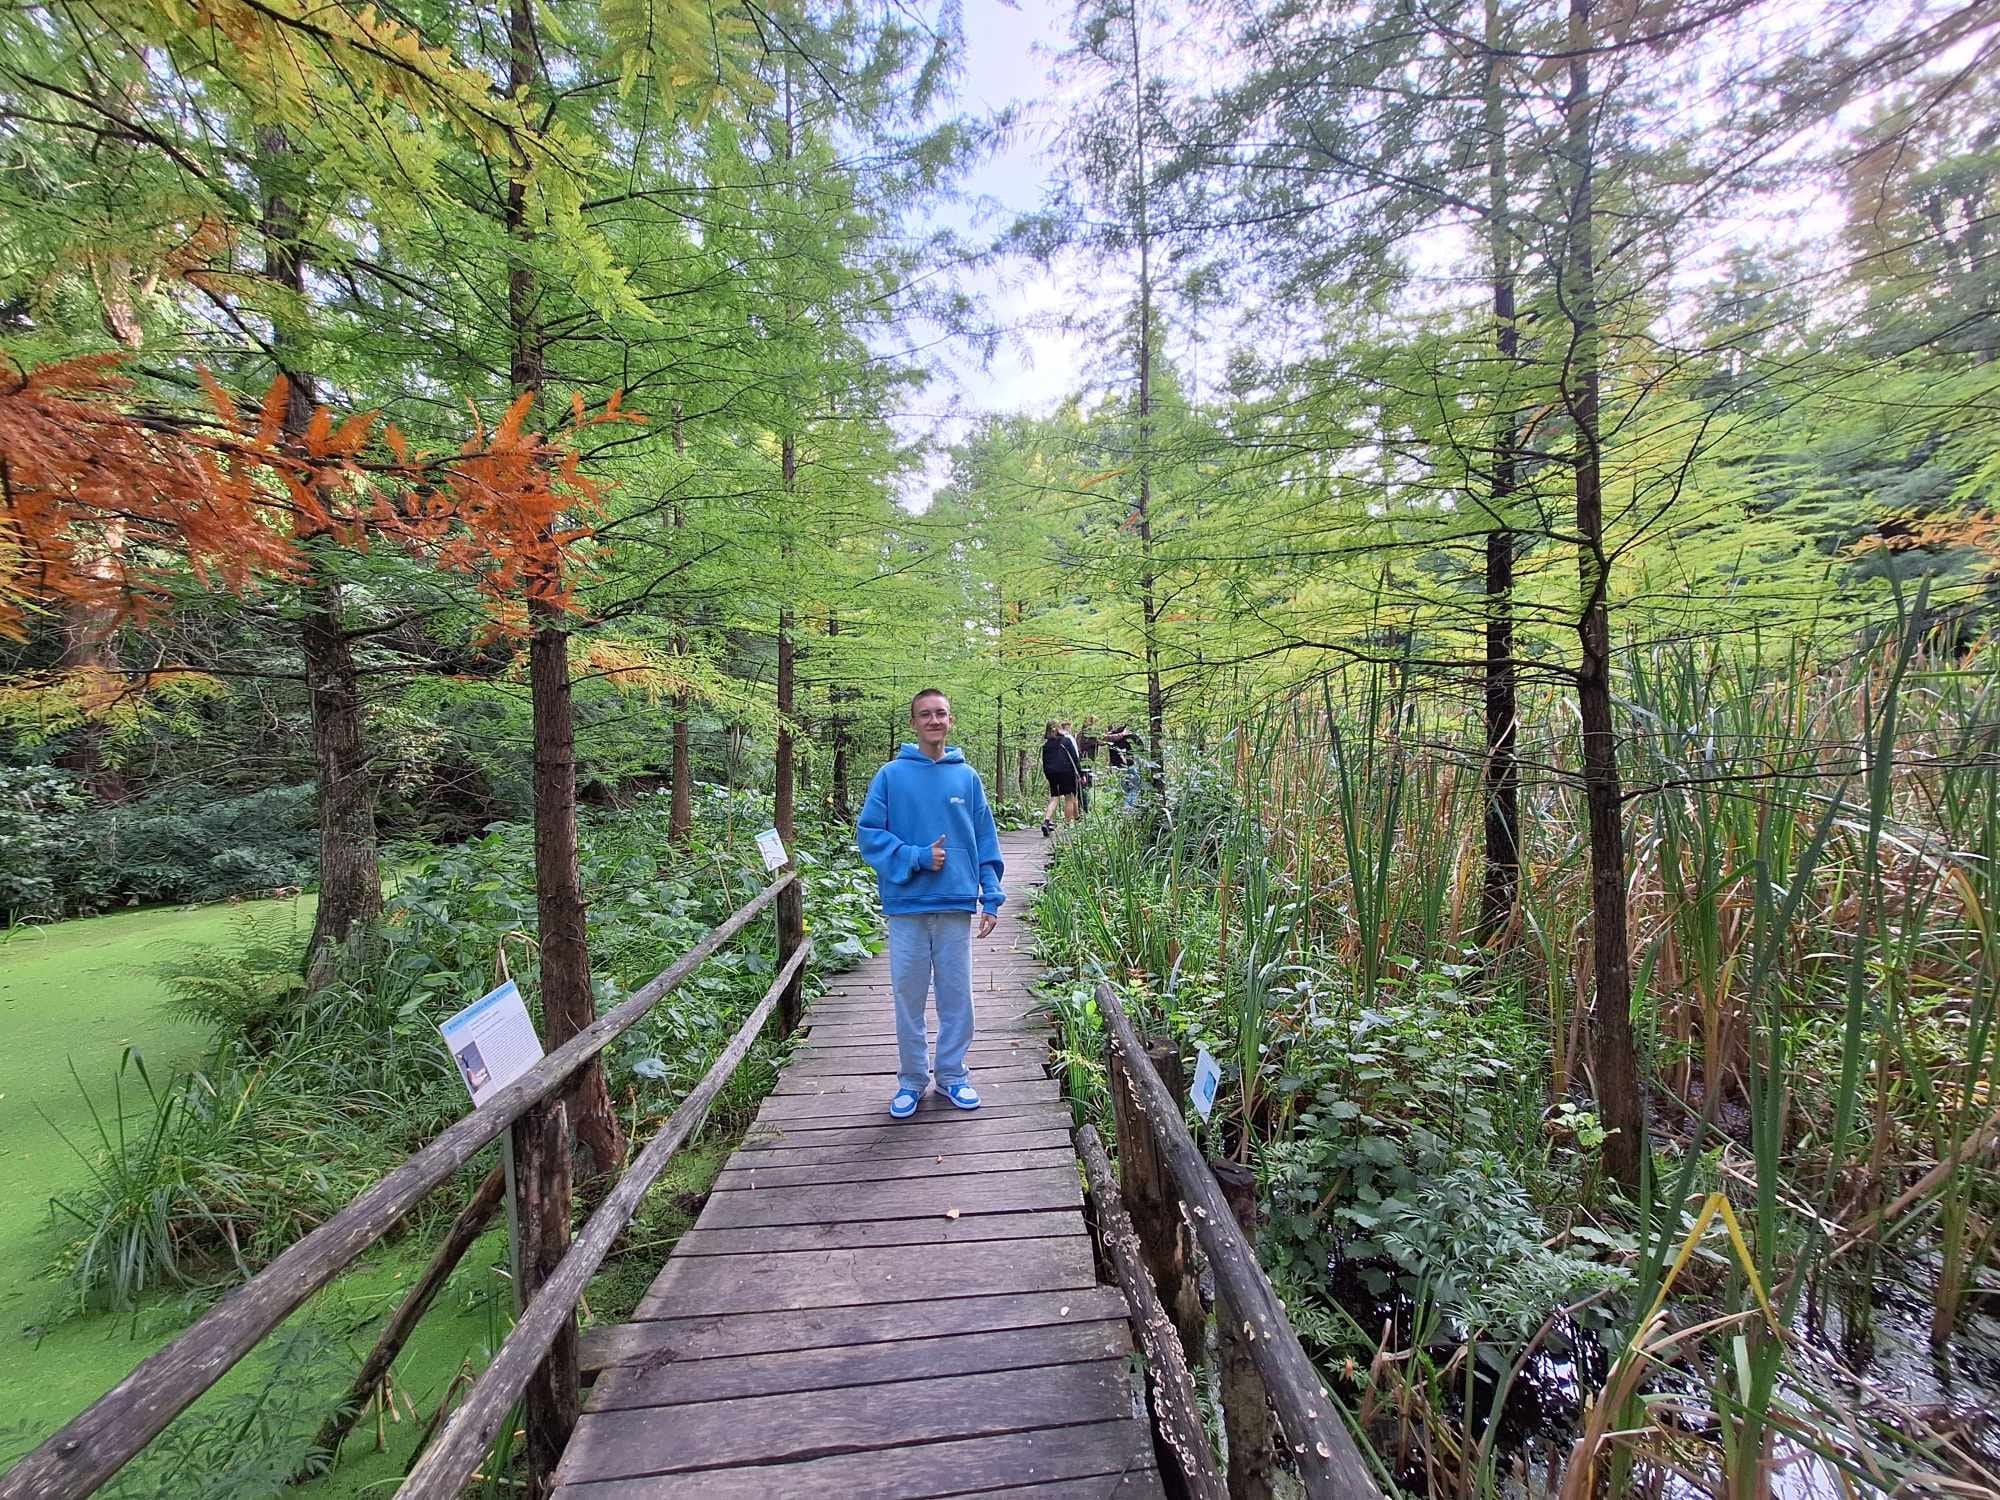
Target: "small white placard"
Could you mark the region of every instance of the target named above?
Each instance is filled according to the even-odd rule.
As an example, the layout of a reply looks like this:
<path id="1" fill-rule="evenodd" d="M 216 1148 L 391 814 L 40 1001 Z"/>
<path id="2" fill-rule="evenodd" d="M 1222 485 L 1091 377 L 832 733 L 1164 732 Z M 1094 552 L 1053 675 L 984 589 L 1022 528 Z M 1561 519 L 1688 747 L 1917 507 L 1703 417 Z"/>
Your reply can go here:
<path id="1" fill-rule="evenodd" d="M 1191 1090 L 1191 1097 L 1198 1112 L 1205 1122 L 1210 1116 L 1220 1083 L 1220 1071 L 1217 1062 L 1204 1046 L 1198 1052 Z"/>
<path id="2" fill-rule="evenodd" d="M 789 858 L 778 830 L 771 828 L 758 834 L 755 841 L 768 870 L 775 872 L 786 864 Z"/>
<path id="3" fill-rule="evenodd" d="M 439 1030 L 465 1082 L 475 1108 L 534 1066 L 544 1056 L 539 1038 L 515 982 L 510 979 L 441 1024 Z"/>

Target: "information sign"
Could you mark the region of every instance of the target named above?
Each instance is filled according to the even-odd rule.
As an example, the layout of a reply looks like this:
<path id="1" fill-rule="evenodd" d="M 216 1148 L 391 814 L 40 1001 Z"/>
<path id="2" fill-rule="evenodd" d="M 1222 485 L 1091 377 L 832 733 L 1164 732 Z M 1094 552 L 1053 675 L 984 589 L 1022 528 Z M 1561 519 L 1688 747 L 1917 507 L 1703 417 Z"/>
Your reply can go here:
<path id="1" fill-rule="evenodd" d="M 774 872 L 780 869 L 787 863 L 789 858 L 778 830 L 772 828 L 759 833 L 755 840 L 768 870 Z"/>
<path id="2" fill-rule="evenodd" d="M 1198 1112 L 1205 1122 L 1210 1116 L 1220 1083 L 1220 1071 L 1217 1062 L 1204 1046 L 1198 1049 L 1195 1071 L 1191 1088 L 1191 1097 Z"/>
<path id="3" fill-rule="evenodd" d="M 544 1056 L 539 1038 L 515 982 L 511 978 L 441 1024 L 440 1031 L 476 1107 L 533 1067 Z"/>

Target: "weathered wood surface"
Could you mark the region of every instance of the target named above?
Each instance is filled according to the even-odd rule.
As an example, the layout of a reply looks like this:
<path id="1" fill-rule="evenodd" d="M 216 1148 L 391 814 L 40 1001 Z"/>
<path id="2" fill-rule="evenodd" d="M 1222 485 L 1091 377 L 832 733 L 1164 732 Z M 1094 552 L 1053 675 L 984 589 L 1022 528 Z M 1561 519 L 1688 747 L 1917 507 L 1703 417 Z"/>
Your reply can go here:
<path id="1" fill-rule="evenodd" d="M 1180 1491 L 1191 1500 L 1232 1500 L 1206 1436 L 1191 1373 L 1176 1328 L 1156 1292 L 1144 1260 L 1140 1241 L 1122 1201 L 1114 1171 L 1095 1129 L 1087 1124 L 1076 1132 L 1075 1144 L 1089 1189 L 1099 1239 L 1127 1301 L 1134 1329 L 1146 1360 L 1157 1446 L 1164 1448 L 1169 1472 L 1178 1474 Z"/>
<path id="2" fill-rule="evenodd" d="M 599 1373 L 557 1478 L 563 1500 L 1024 1493 L 1160 1496 L 1150 1437 L 1131 1376 L 1129 1323 L 1121 1294 L 1097 1283 L 1066 1110 L 1043 1070 L 1048 1030 L 1034 995 L 1021 898 L 1043 863 L 1039 837 L 1005 839 L 1014 906 L 974 957 L 978 1041 L 969 1062 L 985 1106 L 964 1114 L 933 1093 L 905 1123 L 886 1117 L 897 1064 L 885 957 L 861 966 L 809 1010 L 797 1055 L 717 1181 L 705 1208 L 627 1324 L 586 1336 L 583 1365 Z"/>

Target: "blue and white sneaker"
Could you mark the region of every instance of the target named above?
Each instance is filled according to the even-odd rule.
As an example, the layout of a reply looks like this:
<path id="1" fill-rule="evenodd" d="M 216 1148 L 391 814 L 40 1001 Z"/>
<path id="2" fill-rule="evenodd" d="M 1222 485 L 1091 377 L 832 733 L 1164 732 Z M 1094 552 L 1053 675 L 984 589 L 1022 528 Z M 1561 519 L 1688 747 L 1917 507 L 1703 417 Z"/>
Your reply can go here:
<path id="1" fill-rule="evenodd" d="M 899 1120 L 910 1118 L 916 1111 L 919 1100 L 918 1092 L 905 1088 L 900 1088 L 890 1101 L 889 1112 L 892 1117 Z"/>
<path id="2" fill-rule="evenodd" d="M 941 1086 L 940 1090 L 951 1103 L 961 1110 L 968 1111 L 977 1110 L 980 1106 L 980 1096 L 969 1082 L 962 1082 L 946 1087 Z"/>

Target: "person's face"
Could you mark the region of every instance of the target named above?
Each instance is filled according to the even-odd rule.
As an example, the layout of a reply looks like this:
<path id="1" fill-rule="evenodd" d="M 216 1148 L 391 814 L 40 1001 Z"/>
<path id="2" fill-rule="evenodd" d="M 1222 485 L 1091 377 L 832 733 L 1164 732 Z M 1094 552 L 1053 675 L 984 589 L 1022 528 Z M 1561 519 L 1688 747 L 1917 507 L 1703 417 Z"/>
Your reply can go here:
<path id="1" fill-rule="evenodd" d="M 952 727 L 953 721 L 948 699 L 941 696 L 928 696 L 914 704 L 911 711 L 911 720 L 920 744 L 934 747 L 943 744 Z"/>

